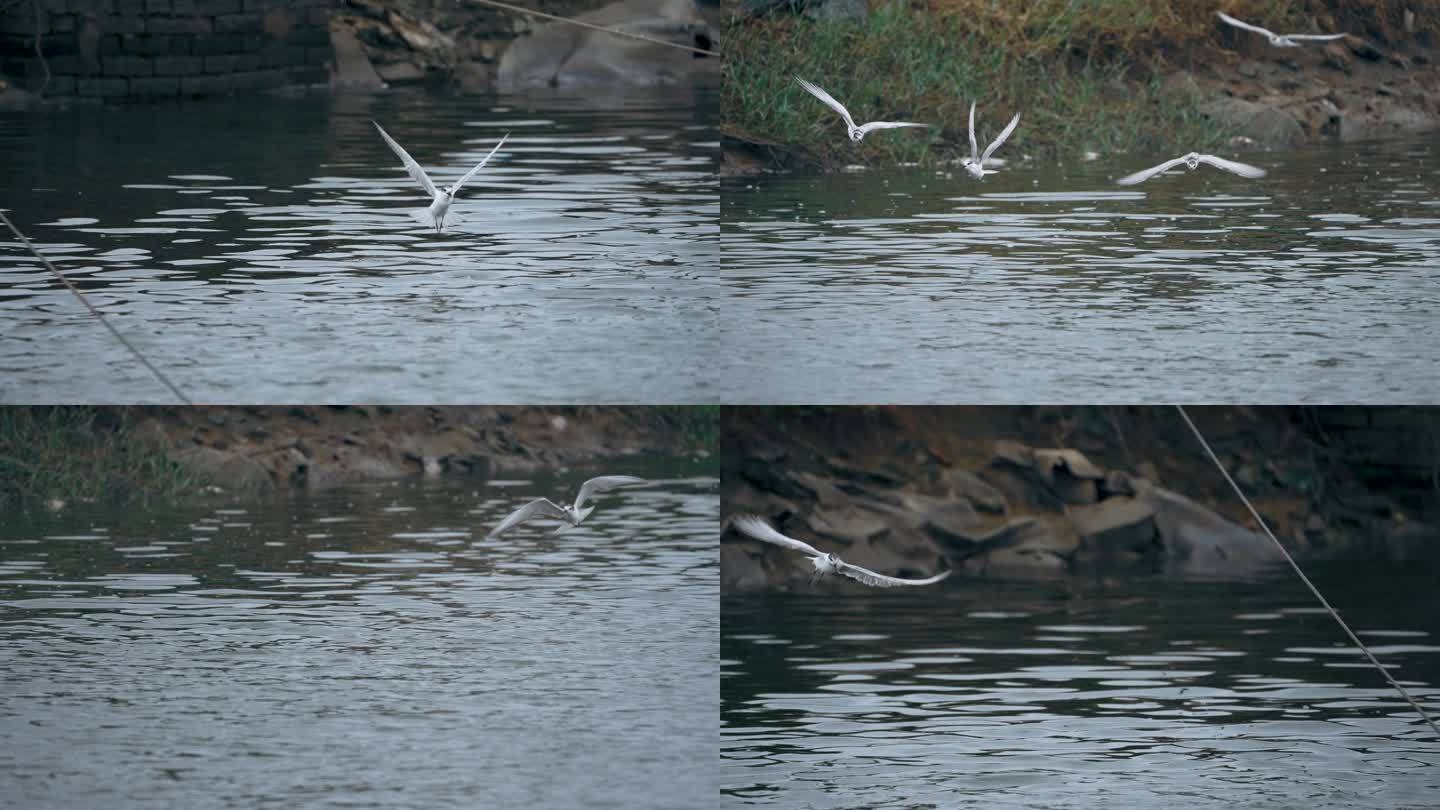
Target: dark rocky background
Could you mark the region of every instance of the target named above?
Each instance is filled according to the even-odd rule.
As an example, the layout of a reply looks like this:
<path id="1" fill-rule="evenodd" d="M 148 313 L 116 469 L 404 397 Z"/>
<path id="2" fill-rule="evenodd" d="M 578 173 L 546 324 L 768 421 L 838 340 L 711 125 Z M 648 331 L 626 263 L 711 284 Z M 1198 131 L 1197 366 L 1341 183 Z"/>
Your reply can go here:
<path id="1" fill-rule="evenodd" d="M 1248 576 L 1280 559 L 1172 407 L 864 407 L 731 407 L 723 411 L 721 451 L 723 514 L 757 513 L 785 532 L 854 563 L 893 575 L 922 576 L 947 568 L 978 576 L 1055 577 L 1161 572 L 1210 577 Z M 1298 558 L 1417 558 L 1440 554 L 1440 408 L 1276 407 L 1196 407 L 1189 410 L 1214 449 L 1288 549 Z M 804 556 L 755 542 L 727 529 L 722 546 L 722 586 L 730 590 L 807 587 L 810 570 Z M 817 588 L 861 587 L 832 576 Z"/>

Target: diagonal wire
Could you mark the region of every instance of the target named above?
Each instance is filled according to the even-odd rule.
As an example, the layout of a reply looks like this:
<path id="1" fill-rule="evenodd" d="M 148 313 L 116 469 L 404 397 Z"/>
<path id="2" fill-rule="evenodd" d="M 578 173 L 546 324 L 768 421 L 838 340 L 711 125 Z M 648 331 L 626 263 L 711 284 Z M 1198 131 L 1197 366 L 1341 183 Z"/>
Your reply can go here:
<path id="1" fill-rule="evenodd" d="M 1306 575 L 1295 560 L 1283 546 L 1218 458 L 1183 406 L 1178 403 L 1175 407 L 1203 447 L 1209 457 L 1220 470 L 1225 479 L 1240 498 L 1258 524 L 1273 542 L 1301 580 L 1337 622 L 1355 645 L 1359 648 L 1389 683 L 1439 736 L 1440 728 L 1421 706 L 1399 682 L 1395 680 L 1364 643 L 1357 636 Z"/>
<path id="2" fill-rule="evenodd" d="M 719 57 L 721 54 L 717 51 L 709 50 L 655 38 L 614 28 L 597 25 L 573 19 L 535 11 L 495 0 L 471 0 L 471 1 L 514 12 L 555 21 L 564 22 L 598 31 L 631 38 L 665 46 L 676 48 L 707 56 Z"/>
<path id="3" fill-rule="evenodd" d="M 18 229 L 1 209 L 0 218 L 20 240 L 24 246 L 42 262 L 48 270 L 56 276 L 106 329 L 140 361 L 149 371 L 165 385 L 178 400 L 187 405 L 195 404 L 110 323 L 100 311 L 93 306 L 78 288 L 55 267 L 52 263 L 36 250 L 27 238 Z"/>

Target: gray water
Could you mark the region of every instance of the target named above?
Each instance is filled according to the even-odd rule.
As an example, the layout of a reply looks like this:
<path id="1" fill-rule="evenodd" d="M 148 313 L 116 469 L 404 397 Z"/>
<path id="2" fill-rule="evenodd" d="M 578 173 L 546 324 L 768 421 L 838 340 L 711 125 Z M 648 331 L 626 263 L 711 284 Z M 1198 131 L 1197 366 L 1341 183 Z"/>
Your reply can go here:
<path id="1" fill-rule="evenodd" d="M 718 581 L 714 537 L 718 509 L 717 480 L 692 465 L 673 461 L 637 467 L 641 475 L 671 476 L 652 487 L 605 494 L 587 523 L 554 537 L 548 524 L 526 525 L 491 542 L 483 534 L 521 501 L 572 493 L 590 470 L 542 480 L 370 486 L 257 503 L 221 503 L 200 510 L 71 513 L 0 529 L 0 806 L 34 808 L 169 807 L 340 807 L 357 808 L 524 807 L 707 808 L 717 796 Z"/>
<path id="2" fill-rule="evenodd" d="M 200 102 L 0 114 L 0 189 L 10 217 L 191 399 L 201 402 L 689 402 L 714 400 L 716 379 L 703 371 L 716 347 L 718 209 L 714 104 L 704 92 L 676 91 L 634 96 L 470 96 L 393 92 L 375 96 L 239 97 Z M 100 403 L 169 401 L 169 395 L 8 232 L 0 236 L 0 401 Z M 454 182 L 509 132 L 506 146 L 462 190 L 452 211 L 465 220 L 438 236 L 411 218 L 430 203 L 371 126 L 376 119 L 440 183 Z"/>
<path id="3" fill-rule="evenodd" d="M 726 288 L 720 376 L 730 402 L 847 402 L 974 403 L 1094 402 L 1373 403 L 1433 402 L 1440 398 L 1440 217 L 1440 146 L 1433 139 L 1420 143 L 1381 143 L 1240 156 L 1269 170 L 1270 176 L 1254 182 L 1206 168 L 1124 189 L 1112 180 L 1168 156 L 1135 156 L 1054 168 L 1019 163 L 978 183 L 959 170 L 726 179 L 722 184 L 722 276 Z"/>
<path id="4" fill-rule="evenodd" d="M 1432 808 L 1440 791 L 1440 743 L 1292 578 L 1240 584 L 1135 580 L 1079 587 L 959 584 L 917 592 L 829 596 L 727 597 L 722 603 L 722 749 L 724 806 L 765 805 L 788 808 L 1119 807 Z M 1314 566 L 1313 577 L 1392 673 L 1435 713 L 1440 712 L 1440 607 L 1434 566 L 1345 566 L 1341 569 Z"/>

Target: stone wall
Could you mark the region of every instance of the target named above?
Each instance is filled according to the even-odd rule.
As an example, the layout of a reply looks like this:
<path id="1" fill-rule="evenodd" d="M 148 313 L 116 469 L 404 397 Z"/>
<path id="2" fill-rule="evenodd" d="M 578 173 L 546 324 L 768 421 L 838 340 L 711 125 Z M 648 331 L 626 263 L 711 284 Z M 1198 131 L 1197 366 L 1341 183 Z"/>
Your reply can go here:
<path id="1" fill-rule="evenodd" d="M 49 96 L 130 97 L 165 97 L 219 94 L 289 85 L 327 82 L 332 52 L 327 25 L 336 0 L 13 0 L 0 11 L 0 72 L 24 89 Z M 36 55 L 37 31 L 42 57 Z"/>

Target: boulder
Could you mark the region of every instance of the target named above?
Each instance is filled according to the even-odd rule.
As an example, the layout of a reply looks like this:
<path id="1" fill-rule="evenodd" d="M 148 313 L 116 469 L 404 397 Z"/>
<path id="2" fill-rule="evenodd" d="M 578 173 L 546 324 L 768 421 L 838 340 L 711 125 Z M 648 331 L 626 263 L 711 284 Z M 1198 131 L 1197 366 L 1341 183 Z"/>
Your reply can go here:
<path id="1" fill-rule="evenodd" d="M 1348 108 L 1340 114 L 1339 136 L 1342 141 L 1350 142 L 1418 133 L 1440 128 L 1440 116 L 1419 109 L 1378 101 L 1382 109 Z"/>
<path id="2" fill-rule="evenodd" d="M 965 569 L 976 574 L 1012 578 L 1048 578 L 1067 574 L 1069 567 L 1068 561 L 1060 555 L 1041 549 L 1008 548 L 996 550 L 966 563 Z"/>
<path id="3" fill-rule="evenodd" d="M 720 547 L 720 569 L 722 577 L 721 588 L 728 590 L 759 590 L 768 586 L 769 580 L 758 553 L 753 554 L 744 546 L 738 543 L 722 543 Z"/>
<path id="4" fill-rule="evenodd" d="M 815 534 L 848 546 L 867 543 L 890 528 L 883 517 L 872 512 L 852 507 L 843 507 L 834 509 L 817 510 L 806 517 L 805 524 Z"/>
<path id="5" fill-rule="evenodd" d="M 967 530 L 950 532 L 931 531 L 931 535 L 936 541 L 944 555 L 951 560 L 952 564 L 957 564 L 997 549 L 1013 546 L 1031 531 L 1034 525 L 1040 522 L 1038 518 L 1028 517 L 1009 522 L 996 528 Z"/>
<path id="6" fill-rule="evenodd" d="M 268 470 L 259 462 L 241 453 L 231 452 L 205 446 L 193 446 L 170 454 L 170 459 L 195 478 L 230 491 L 251 492 L 273 489 L 274 482 Z"/>
<path id="7" fill-rule="evenodd" d="M 809 492 L 816 501 L 823 506 L 834 507 L 850 502 L 851 498 L 840 491 L 830 479 L 811 473 L 800 471 L 793 471 L 788 473 L 788 477 L 793 483 Z"/>
<path id="8" fill-rule="evenodd" d="M 1241 527 L 1216 513 L 1212 510 L 1176 493 L 1157 487 L 1146 487 L 1137 500 L 1143 502 L 1151 511 L 1164 547 L 1165 567 L 1172 572 L 1214 576 L 1251 574 L 1284 559 L 1265 534 Z"/>
<path id="9" fill-rule="evenodd" d="M 330 30 L 330 37 L 334 54 L 334 60 L 330 84 L 336 89 L 362 91 L 382 89 L 385 85 L 368 59 L 364 47 L 352 32 L 341 28 Z"/>
<path id="10" fill-rule="evenodd" d="M 1008 508 L 1004 494 L 972 472 L 959 469 L 949 469 L 942 474 L 941 483 L 955 495 L 966 499 L 978 510 L 991 513 L 1004 514 Z"/>
<path id="11" fill-rule="evenodd" d="M 1299 122 L 1282 110 L 1267 105 L 1231 97 L 1220 97 L 1200 105 L 1199 111 L 1223 127 L 1232 129 L 1266 147 L 1293 147 L 1304 143 L 1307 137 Z"/>
<path id="12" fill-rule="evenodd" d="M 538 86 L 577 87 L 612 86 L 649 86 L 718 78 L 720 60 L 679 49 L 561 23 L 552 23 L 536 27 L 530 35 L 514 42 L 501 57 L 497 74 L 497 85 L 504 89 Z M 719 38 L 702 16 L 694 0 L 623 0 L 575 17 L 580 21 L 620 29 L 647 37 L 712 51 Z"/>
<path id="13" fill-rule="evenodd" d="M 1104 478 L 1104 473 L 1096 467 L 1079 451 L 1067 449 L 1033 450 L 1034 468 L 1041 479 L 1065 504 L 1093 504 L 1098 500 L 1099 484 Z"/>
<path id="14" fill-rule="evenodd" d="M 903 493 L 900 500 L 900 508 L 904 511 L 922 518 L 920 524 L 926 532 L 936 535 L 952 535 L 966 532 L 977 526 L 980 522 L 979 516 L 968 500 L 945 498 L 909 493 Z"/>
<path id="15" fill-rule="evenodd" d="M 412 62 L 402 61 L 380 66 L 376 71 L 383 81 L 393 84 L 413 83 L 422 81 L 425 77 L 425 72 L 418 66 Z"/>
<path id="16" fill-rule="evenodd" d="M 1154 510 L 1146 500 L 1124 496 L 1116 496 L 1094 505 L 1078 506 L 1068 510 L 1069 518 L 1088 549 L 1100 552 L 1134 552 L 1144 554 L 1155 549 L 1159 539 Z"/>

